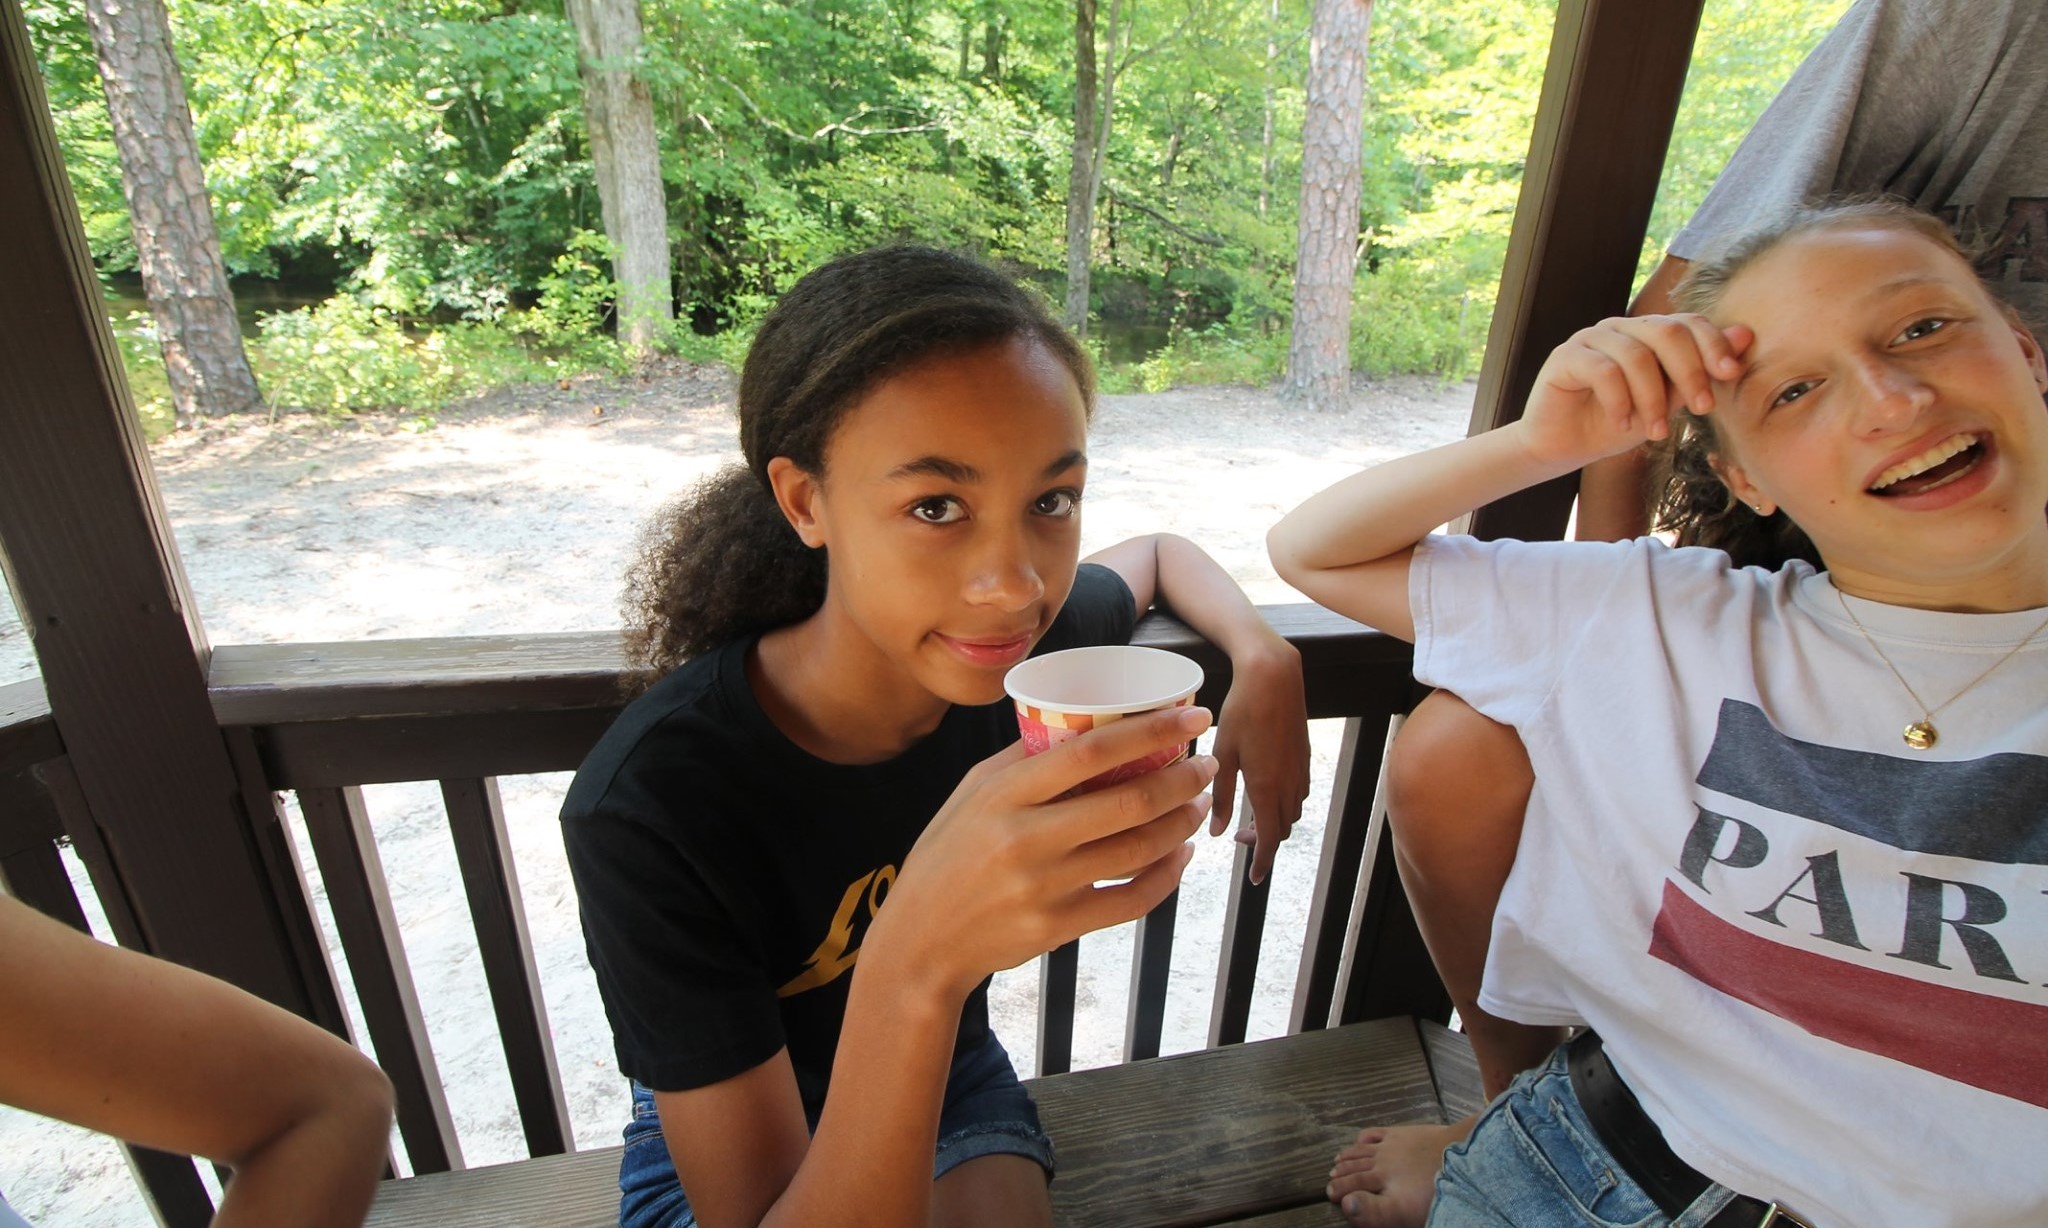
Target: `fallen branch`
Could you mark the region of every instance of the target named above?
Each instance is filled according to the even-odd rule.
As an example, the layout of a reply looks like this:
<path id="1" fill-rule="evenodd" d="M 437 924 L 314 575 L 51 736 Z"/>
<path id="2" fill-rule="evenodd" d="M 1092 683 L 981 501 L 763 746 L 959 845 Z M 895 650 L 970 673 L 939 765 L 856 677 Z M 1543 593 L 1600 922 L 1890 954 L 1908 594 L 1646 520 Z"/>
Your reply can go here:
<path id="1" fill-rule="evenodd" d="M 1112 202 L 1118 206 L 1134 210 L 1152 218 L 1179 236 L 1207 246 L 1220 248 L 1228 245 L 1228 241 L 1222 237 L 1194 231 L 1175 221 L 1159 211 L 1117 192 L 1112 188 L 1104 187 Z"/>

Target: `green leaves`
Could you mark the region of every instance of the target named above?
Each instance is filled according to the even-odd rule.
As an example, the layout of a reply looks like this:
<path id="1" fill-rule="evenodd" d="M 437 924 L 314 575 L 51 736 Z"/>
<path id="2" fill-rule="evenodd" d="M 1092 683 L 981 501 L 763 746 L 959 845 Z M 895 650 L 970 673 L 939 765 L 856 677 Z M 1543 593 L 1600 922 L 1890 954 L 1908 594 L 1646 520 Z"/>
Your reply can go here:
<path id="1" fill-rule="evenodd" d="M 329 384 L 291 394 L 307 404 L 356 405 L 410 398 L 443 378 L 406 328 L 421 319 L 522 320 L 520 336 L 566 347 L 602 333 L 611 292 L 571 31 L 558 0 L 171 0 L 174 30 L 230 269 L 267 275 L 309 264 L 339 269 L 355 304 L 265 333 L 275 370 L 345 352 L 380 355 L 355 383 L 335 359 Z M 1074 84 L 1072 6 L 1007 0 L 641 0 L 647 55 L 639 70 L 658 119 L 680 304 L 698 332 L 745 327 L 797 275 L 832 253 L 909 238 L 979 252 L 1056 289 L 1064 267 L 1063 220 Z M 1308 0 L 1122 0 L 1115 111 L 1093 253 L 1097 312 L 1106 325 L 1164 339 L 1136 383 L 1266 371 L 1289 309 L 1308 27 Z M 1475 364 L 1505 247 L 1554 18 L 1554 0 L 1378 0 L 1371 35 L 1355 358 L 1364 369 L 1465 372 Z M 1752 119 L 1848 0 L 1718 0 L 1709 9 L 1651 233 L 1655 251 L 1682 222 Z M 93 252 L 104 270 L 135 263 L 91 42 L 73 3 L 24 2 Z"/>

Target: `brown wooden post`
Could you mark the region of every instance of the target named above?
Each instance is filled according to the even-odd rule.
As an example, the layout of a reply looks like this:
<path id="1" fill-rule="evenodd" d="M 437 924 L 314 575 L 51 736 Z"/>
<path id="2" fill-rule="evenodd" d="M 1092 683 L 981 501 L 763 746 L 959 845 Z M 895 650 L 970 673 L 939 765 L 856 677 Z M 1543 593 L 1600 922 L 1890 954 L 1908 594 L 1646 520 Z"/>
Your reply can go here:
<path id="1" fill-rule="evenodd" d="M 0 231 L 10 243 L 6 293 L 0 295 L 0 553 L 38 657 L 51 713 L 118 882 L 94 882 L 101 893 L 126 892 L 144 949 L 225 979 L 345 1034 L 324 956 L 313 967 L 291 940 L 312 924 L 299 884 L 280 882 L 261 853 L 277 814 L 268 796 L 251 796 L 234 768 L 209 704 L 206 685 L 207 644 L 180 563 L 108 327 L 19 6 L 0 5 L 0 202 Z"/>
<path id="2" fill-rule="evenodd" d="M 1626 308 L 1691 57 L 1704 0 L 1560 0 L 1547 67 L 1469 430 L 1474 435 L 1518 419 L 1537 372 L 1552 350 L 1579 329 Z M 1563 533 L 1578 484 L 1572 475 L 1501 500 L 1469 516 L 1469 531 L 1482 538 L 1558 539 Z"/>
<path id="3" fill-rule="evenodd" d="M 1703 0 L 1560 0 L 1544 82 L 1469 431 L 1473 435 L 1516 420 L 1542 363 L 1552 349 L 1581 327 L 1625 309 L 1692 52 Z M 1444 999 L 1392 861 L 1390 842 L 1382 835 L 1336 1013 L 1347 1021 L 1389 1012 L 1441 1015 Z M 1483 538 L 1554 539 L 1562 536 L 1577 488 L 1575 475 L 1532 488 L 1480 509 L 1454 527 Z M 1294 1027 L 1310 1027 L 1302 1007 L 1321 1005 L 1320 993 L 1298 994 Z M 1359 724 L 1353 724 L 1342 752 L 1347 760 L 1359 758 Z"/>

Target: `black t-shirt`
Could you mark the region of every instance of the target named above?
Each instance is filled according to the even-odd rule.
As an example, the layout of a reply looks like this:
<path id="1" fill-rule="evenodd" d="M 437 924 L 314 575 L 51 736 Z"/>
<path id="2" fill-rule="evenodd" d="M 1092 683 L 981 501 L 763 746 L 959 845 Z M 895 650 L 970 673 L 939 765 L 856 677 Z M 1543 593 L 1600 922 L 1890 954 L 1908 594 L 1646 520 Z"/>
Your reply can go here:
<path id="1" fill-rule="evenodd" d="M 708 1086 L 751 1069 L 787 1045 L 805 1106 L 814 1116 L 822 1104 L 860 941 L 910 848 L 968 769 L 1018 738 L 1010 701 L 950 708 L 934 731 L 895 759 L 868 765 L 832 764 L 802 751 L 773 725 L 746 680 L 750 636 L 693 660 L 669 674 L 627 708 L 581 765 L 563 803 L 563 832 L 587 944 L 623 1073 L 658 1091 Z M 1120 577 L 1104 567 L 1083 565 L 1066 604 L 1034 652 L 1128 641 L 1136 618 L 1133 596 Z M 963 1048 L 988 1034 L 985 982 L 966 1002 L 957 1037 Z"/>

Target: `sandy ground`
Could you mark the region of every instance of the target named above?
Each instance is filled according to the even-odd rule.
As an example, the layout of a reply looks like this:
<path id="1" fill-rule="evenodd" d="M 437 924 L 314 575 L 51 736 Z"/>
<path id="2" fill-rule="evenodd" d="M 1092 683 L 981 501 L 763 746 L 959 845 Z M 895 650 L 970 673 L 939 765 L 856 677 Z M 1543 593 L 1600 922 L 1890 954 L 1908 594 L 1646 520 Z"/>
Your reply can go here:
<path id="1" fill-rule="evenodd" d="M 384 417 L 335 426 L 307 419 L 238 423 L 175 435 L 155 447 L 156 470 L 209 638 L 216 644 L 600 629 L 616 626 L 618 581 L 637 525 L 668 496 L 737 455 L 727 375 L 682 367 L 645 379 L 515 389 L 443 413 L 429 430 Z M 1350 413 L 1315 416 L 1285 407 L 1263 389 L 1215 388 L 1104 398 L 1093 424 L 1084 549 L 1164 528 L 1202 542 L 1261 603 L 1301 599 L 1273 576 L 1262 545 L 1265 528 L 1302 497 L 1356 468 L 1463 434 L 1473 389 L 1402 379 L 1363 386 Z M 365 791 L 432 1040 L 468 1165 L 514 1160 L 525 1153 L 437 791 L 430 784 Z M 578 1146 L 615 1143 L 627 1100 L 583 950 L 554 816 L 566 776 L 502 780 L 512 839 Z M 102 1228 L 150 1225 L 115 1147 L 71 1128 L 0 1108 L 0 1191 L 34 1223 Z M 1276 866 L 1252 1036 L 1283 1033 L 1338 742 L 1334 721 L 1315 730 L 1317 792 Z M 1169 1053 L 1203 1045 L 1232 860 L 1228 841 L 1203 841 L 1184 881 L 1164 1042 Z M 1084 941 L 1075 1055 L 1078 1067 L 1114 1062 L 1120 1056 L 1131 947 L 1127 929 Z M 1035 1068 L 1036 967 L 1000 975 L 991 997 L 997 1029 L 1024 1072 Z M 33 652 L 11 607 L 0 609 L 0 684 L 34 676 Z"/>

